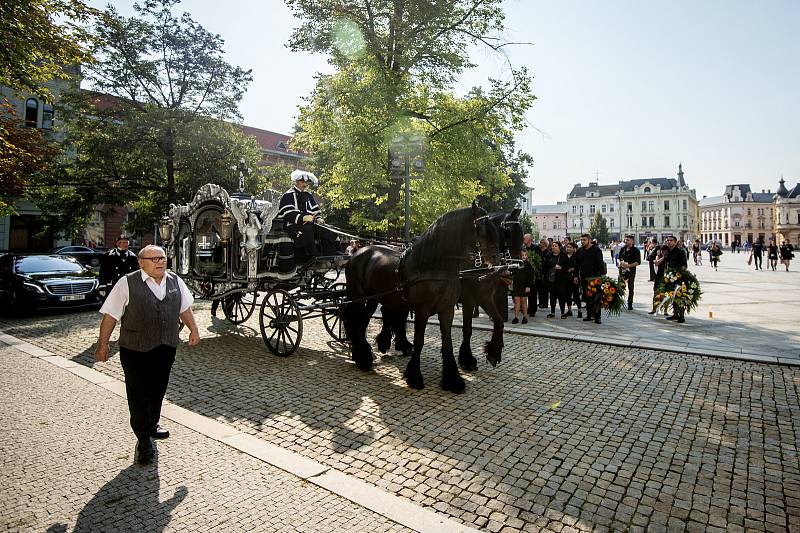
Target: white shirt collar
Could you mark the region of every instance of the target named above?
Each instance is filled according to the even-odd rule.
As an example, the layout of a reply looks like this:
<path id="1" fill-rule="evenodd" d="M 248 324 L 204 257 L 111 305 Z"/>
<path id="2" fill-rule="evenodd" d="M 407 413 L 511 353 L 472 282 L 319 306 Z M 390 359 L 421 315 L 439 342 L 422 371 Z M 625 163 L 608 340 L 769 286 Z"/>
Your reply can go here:
<path id="1" fill-rule="evenodd" d="M 143 269 L 140 269 L 140 272 L 142 281 L 146 283 L 148 279 L 152 279 L 155 284 L 160 286 L 161 284 L 157 281 L 153 277 L 148 275 Z M 164 282 L 169 274 L 169 272 L 165 270 L 165 274 L 162 279 L 162 283 Z"/>

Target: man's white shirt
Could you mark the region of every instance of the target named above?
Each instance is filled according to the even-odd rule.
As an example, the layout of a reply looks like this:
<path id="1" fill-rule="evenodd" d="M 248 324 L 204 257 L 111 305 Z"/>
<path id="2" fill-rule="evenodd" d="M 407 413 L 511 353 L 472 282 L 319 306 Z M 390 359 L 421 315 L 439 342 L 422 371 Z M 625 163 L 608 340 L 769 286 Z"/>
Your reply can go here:
<path id="1" fill-rule="evenodd" d="M 160 301 L 164 299 L 166 295 L 168 276 L 175 277 L 177 280 L 181 296 L 180 313 L 182 313 L 191 307 L 194 300 L 192 295 L 188 288 L 182 279 L 172 272 L 167 271 L 162 279 L 160 284 L 153 278 L 147 275 L 141 268 L 139 271 L 142 279 L 157 299 Z M 99 311 L 102 314 L 107 314 L 117 321 L 121 319 L 130 300 L 130 295 L 127 276 L 123 276 L 114 286 Z"/>

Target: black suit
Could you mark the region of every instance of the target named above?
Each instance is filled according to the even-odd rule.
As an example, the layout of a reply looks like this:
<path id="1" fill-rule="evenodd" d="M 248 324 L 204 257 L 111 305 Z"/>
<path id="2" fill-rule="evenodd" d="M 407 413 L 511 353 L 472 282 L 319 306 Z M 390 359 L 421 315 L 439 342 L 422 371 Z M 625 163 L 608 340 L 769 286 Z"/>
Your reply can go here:
<path id="1" fill-rule="evenodd" d="M 117 248 L 113 248 L 102 259 L 99 272 L 99 285 L 104 288 L 105 295 L 106 297 L 115 284 L 124 276 L 139 269 L 138 260 L 137 255 L 129 250 L 124 251 Z"/>
<path id="2" fill-rule="evenodd" d="M 641 263 L 641 252 L 636 246 L 632 246 L 629 248 L 623 247 L 620 251 L 619 256 L 619 260 L 630 264 L 633 263 Z M 636 267 L 629 268 L 629 276 L 625 280 L 627 285 L 628 297 L 628 306 L 631 307 L 633 302 L 634 292 L 634 285 L 636 274 Z"/>
<path id="3" fill-rule="evenodd" d="M 602 276 L 605 271 L 605 265 L 602 252 L 597 245 L 592 245 L 587 249 L 581 246 L 576 254 L 576 265 L 579 272 L 584 289 L 584 295 L 586 294 L 585 287 L 588 278 Z M 600 318 L 600 309 L 585 298 L 586 303 L 587 317 Z"/>

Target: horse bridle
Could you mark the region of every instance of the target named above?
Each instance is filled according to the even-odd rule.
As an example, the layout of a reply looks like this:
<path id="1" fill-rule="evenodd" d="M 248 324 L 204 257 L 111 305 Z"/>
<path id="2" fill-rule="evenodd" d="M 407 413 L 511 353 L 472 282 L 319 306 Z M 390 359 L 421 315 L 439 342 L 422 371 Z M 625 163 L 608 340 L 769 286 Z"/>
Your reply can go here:
<path id="1" fill-rule="evenodd" d="M 477 238 L 478 234 L 478 225 L 480 221 L 485 220 L 489 220 L 488 214 L 477 218 L 473 220 L 474 228 L 476 232 L 476 240 L 474 244 L 473 249 L 474 264 L 475 268 L 480 268 L 484 264 L 483 257 L 481 251 L 481 247 L 480 240 Z"/>
<path id="2" fill-rule="evenodd" d="M 509 263 L 513 260 L 517 260 L 511 256 L 511 251 L 510 247 L 506 243 L 506 249 L 501 255 L 501 265 Z M 515 225 L 522 226 L 521 222 L 517 220 L 505 220 L 500 223 L 500 225 L 503 231 L 509 231 L 509 226 Z"/>

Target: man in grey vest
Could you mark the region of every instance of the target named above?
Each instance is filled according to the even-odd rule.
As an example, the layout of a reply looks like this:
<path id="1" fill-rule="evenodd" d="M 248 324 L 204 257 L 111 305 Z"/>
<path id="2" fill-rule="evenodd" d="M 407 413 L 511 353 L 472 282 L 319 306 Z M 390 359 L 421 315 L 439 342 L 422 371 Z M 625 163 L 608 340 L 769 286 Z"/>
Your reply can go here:
<path id="1" fill-rule="evenodd" d="M 169 437 L 169 432 L 158 425 L 162 404 L 179 340 L 179 319 L 190 328 L 189 346 L 196 346 L 201 338 L 191 308 L 193 297 L 183 281 L 175 274 L 166 270 L 166 256 L 162 248 L 148 244 L 138 254 L 139 270 L 122 277 L 114 286 L 100 310 L 103 315 L 95 358 L 99 362 L 107 361 L 109 352 L 109 339 L 117 323 L 121 321 L 119 340 L 121 363 L 124 371 L 131 426 L 137 438 L 136 460 L 142 464 L 151 463 L 156 454 L 151 438 L 161 439 Z"/>

